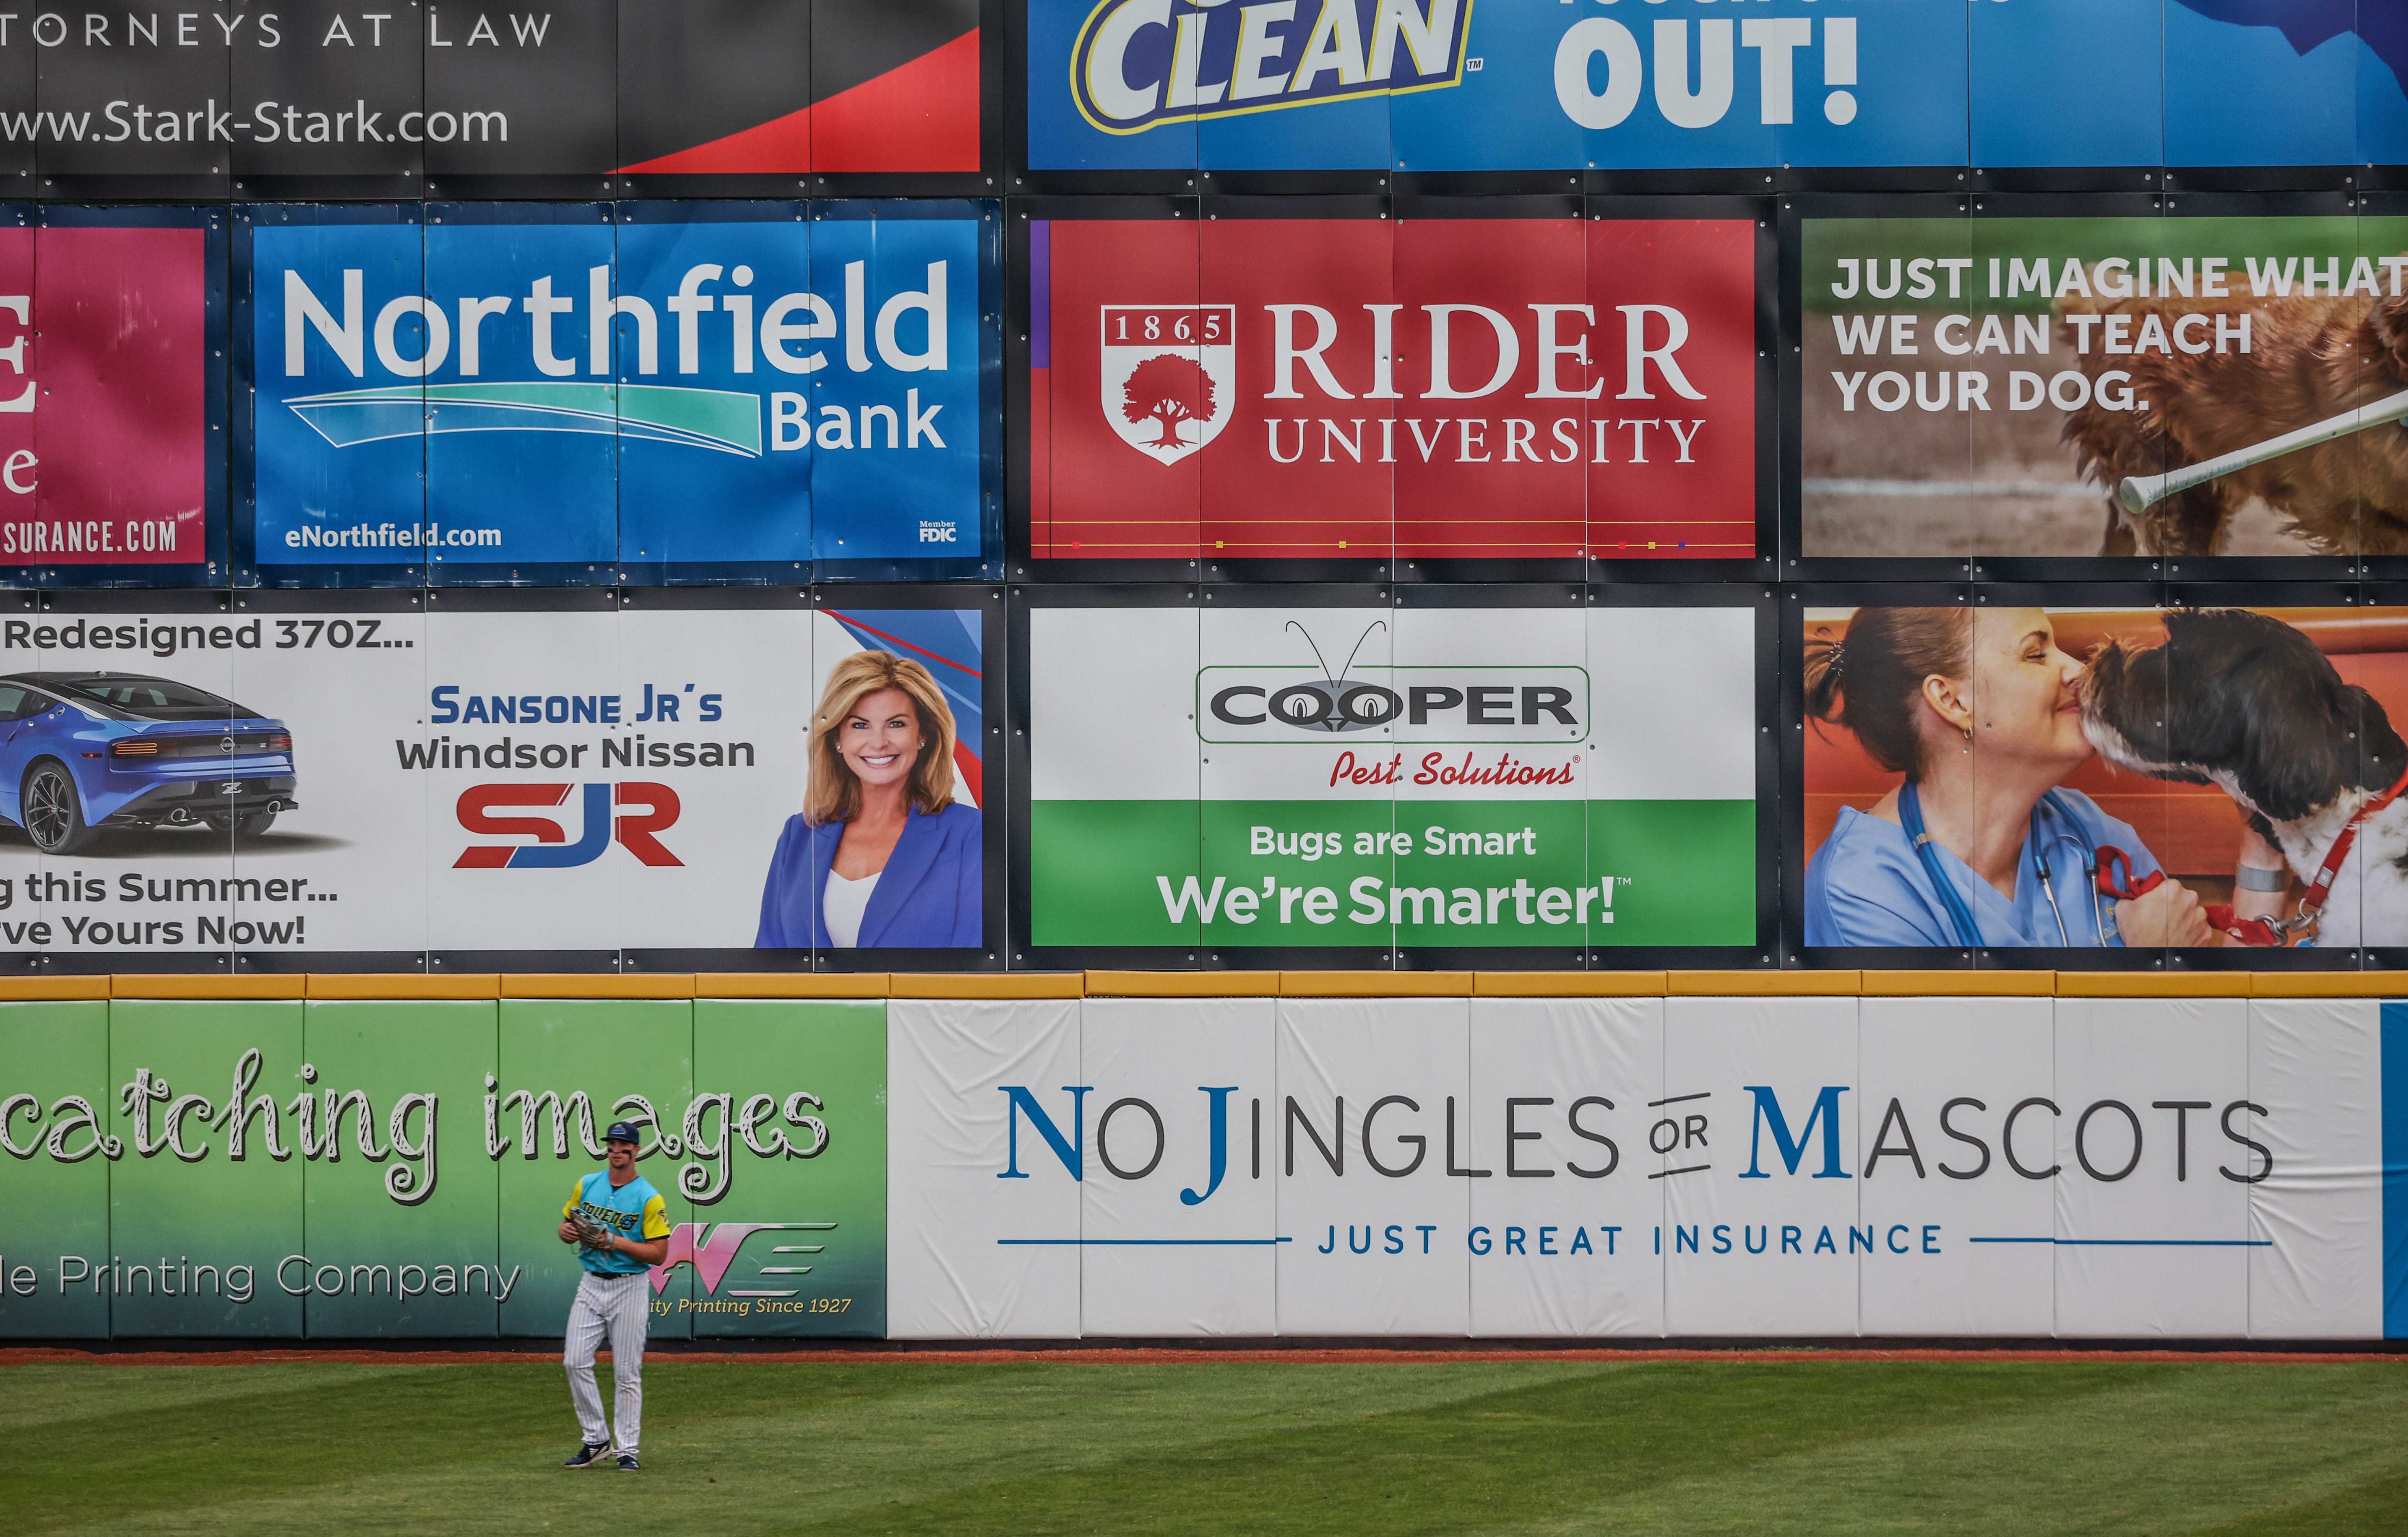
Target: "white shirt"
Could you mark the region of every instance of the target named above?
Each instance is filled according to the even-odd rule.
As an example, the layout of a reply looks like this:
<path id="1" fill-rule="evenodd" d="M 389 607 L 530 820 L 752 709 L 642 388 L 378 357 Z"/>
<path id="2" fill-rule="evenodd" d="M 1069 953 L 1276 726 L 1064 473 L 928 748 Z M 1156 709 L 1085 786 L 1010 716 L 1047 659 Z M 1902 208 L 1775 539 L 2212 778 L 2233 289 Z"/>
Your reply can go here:
<path id="1" fill-rule="evenodd" d="M 858 880 L 847 880 L 830 869 L 823 894 L 822 910 L 824 926 L 835 946 L 848 948 L 856 947 L 861 924 L 867 908 L 882 871 Z"/>

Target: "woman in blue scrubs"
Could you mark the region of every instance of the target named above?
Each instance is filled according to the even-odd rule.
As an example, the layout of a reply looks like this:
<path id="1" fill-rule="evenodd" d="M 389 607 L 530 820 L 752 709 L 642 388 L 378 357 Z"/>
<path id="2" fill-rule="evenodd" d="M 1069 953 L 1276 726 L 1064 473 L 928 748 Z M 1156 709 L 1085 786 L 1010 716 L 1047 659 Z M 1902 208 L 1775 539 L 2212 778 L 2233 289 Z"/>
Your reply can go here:
<path id="1" fill-rule="evenodd" d="M 2090 852 L 2109 845 L 2128 855 L 2135 883 L 2160 868 L 2131 826 L 2108 815 L 2083 793 L 2057 786 L 2095 751 L 2082 730 L 2079 687 L 2084 665 L 2057 648 L 2048 616 L 2038 609 L 1866 608 L 1854 614 L 1843 642 L 1810 640 L 1805 672 L 1808 711 L 1852 732 L 1877 764 L 1907 779 L 1867 812 L 1845 808 L 1806 870 L 1804 941 L 1809 945 L 1947 948 L 2210 945 L 2217 940 L 2195 894 L 2170 879 L 2139 898 L 2117 900 L 2097 895 Z M 1909 830 L 1917 826 L 1927 837 L 1921 853 Z"/>

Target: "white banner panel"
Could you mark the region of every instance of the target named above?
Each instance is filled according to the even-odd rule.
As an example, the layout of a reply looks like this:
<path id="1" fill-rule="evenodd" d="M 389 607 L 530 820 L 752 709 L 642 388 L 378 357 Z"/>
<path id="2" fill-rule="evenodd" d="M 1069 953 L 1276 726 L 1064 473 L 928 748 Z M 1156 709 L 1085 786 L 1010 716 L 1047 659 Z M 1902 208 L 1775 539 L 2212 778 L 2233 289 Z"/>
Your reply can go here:
<path id="1" fill-rule="evenodd" d="M 297 806 L 234 844 L 233 918 L 251 920 L 235 942 L 308 952 L 404 952 L 428 949 L 428 816 L 422 813 L 426 788 L 387 741 L 397 733 L 414 741 L 423 735 L 427 619 L 414 610 L 346 616 L 271 615 L 265 620 L 259 648 L 233 652 L 233 696 L 247 709 L 285 721 L 293 731 Z M 147 893 L 152 860 L 194 840 L 194 834 L 171 827 L 126 836 L 114 854 L 139 860 Z M 186 676 L 173 665 L 159 668 L 165 675 Z"/>
<path id="2" fill-rule="evenodd" d="M 1082 1333 L 1111 1337 L 1274 1334 L 1280 1184 L 1268 1154 L 1278 1104 L 1274 1065 L 1275 1001 L 1255 999 L 1094 999 L 1083 1005 L 1082 1084 L 1092 1085 L 1089 1109 L 1095 1127 L 1082 1192 Z"/>
<path id="3" fill-rule="evenodd" d="M 1086 1162 L 1079 1041 L 1081 1005 L 1076 1001 L 966 1002 L 896 999 L 889 1005 L 889 1336 L 907 1339 L 1072 1338 L 1080 1334 L 1080 1171 Z"/>
<path id="4" fill-rule="evenodd" d="M 1665 1193 L 1666 1328 L 1672 1335 L 1854 1335 L 1858 1329 L 1857 1261 L 1864 1241 L 1856 1230 L 1858 1148 L 1856 1117 L 1847 1102 L 1856 1074 L 1857 999 L 1853 998 L 1676 998 L 1667 1000 L 1662 1116 L 1680 1125 L 1659 1164 Z"/>
<path id="5" fill-rule="evenodd" d="M 608 784 L 598 809 L 585 783 L 618 778 L 602 770 L 600 738 L 635 735 L 634 709 L 622 707 L 618 723 L 594 724 L 602 701 L 623 697 L 618 613 L 588 612 L 441 612 L 427 625 L 427 699 L 387 699 L 424 725 L 431 753 L 417 761 L 425 787 L 427 826 L 444 844 L 430 853 L 428 946 L 452 950 L 561 950 L 604 948 L 619 938 L 629 856 L 612 848 Z M 544 721 L 543 699 L 562 699 L 561 723 Z M 512 844 L 530 838 L 538 852 L 521 864 Z M 536 708 L 519 711 L 530 694 Z"/>
<path id="6" fill-rule="evenodd" d="M 2249 1097 L 2246 999 L 2061 999 L 2057 1000 L 2056 1197 L 2057 1331 L 2061 1337 L 2242 1337 L 2248 1331 L 2250 1187 L 2218 1173 L 2243 1151 L 2218 1128 L 2223 1112 Z"/>
<path id="7" fill-rule="evenodd" d="M 2247 1105 L 2232 1115 L 2233 1129 L 2261 1144 L 2263 1152 L 2216 1137 L 2217 1164 L 2250 1182 L 2251 1247 L 2249 1251 L 2249 1333 L 2260 1339 L 2381 1337 L 2385 1304 L 2383 1081 L 2379 1000 L 2372 999 L 2270 999 L 2251 1002 Z"/>
<path id="8" fill-rule="evenodd" d="M 1471 1000 L 1470 1102 L 1476 1113 L 1470 1156 L 1494 1176 L 1471 1183 L 1471 1333 L 1493 1337 L 1658 1336 L 1663 1332 L 1663 1260 L 1652 1251 L 1664 1203 L 1645 1138 L 1656 1113 L 1645 1107 L 1662 1096 L 1664 999 L 1483 999 Z"/>
<path id="9" fill-rule="evenodd" d="M 2001 1128 L 2017 1106 L 2050 1100 L 2054 1084 L 2054 1000 L 2044 998 L 1866 998 L 1861 1000 L 1858 1054 L 1861 1091 L 1854 1110 L 1863 1154 L 1859 1218 L 1873 1230 L 1877 1247 L 1861 1263 L 1862 1332 L 1896 1336 L 2045 1336 L 2053 1330 L 2054 1202 L 2049 1180 L 2020 1173 L 2002 1147 Z"/>
<path id="10" fill-rule="evenodd" d="M 2374 1338 L 2386 1326 L 2380 1005 L 2372 1001 L 1844 998 L 1598 999 L 1115 999 L 891 1006 L 890 1317 L 896 1337 L 1813 1337 Z"/>
<path id="11" fill-rule="evenodd" d="M 1428 999 L 1280 1000 L 1278 1040 L 1280 1199 L 1282 1231 L 1294 1241 L 1280 1246 L 1278 1322 L 1281 1334 L 1464 1336 L 1469 1326 L 1469 1245 L 1471 1124 L 1469 999 Z"/>

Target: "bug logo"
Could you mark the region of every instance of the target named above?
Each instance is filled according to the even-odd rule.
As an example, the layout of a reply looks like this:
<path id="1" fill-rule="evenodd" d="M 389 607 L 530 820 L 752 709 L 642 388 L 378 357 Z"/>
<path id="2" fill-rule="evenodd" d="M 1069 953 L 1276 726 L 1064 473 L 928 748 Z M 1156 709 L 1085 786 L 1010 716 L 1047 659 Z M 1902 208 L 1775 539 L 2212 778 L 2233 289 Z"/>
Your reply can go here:
<path id="1" fill-rule="evenodd" d="M 1165 465 L 1175 464 L 1214 440 L 1228 421 L 1235 406 L 1235 307 L 1231 305 L 1107 305 L 1101 307 L 1100 402 L 1105 417 L 1124 442 Z"/>

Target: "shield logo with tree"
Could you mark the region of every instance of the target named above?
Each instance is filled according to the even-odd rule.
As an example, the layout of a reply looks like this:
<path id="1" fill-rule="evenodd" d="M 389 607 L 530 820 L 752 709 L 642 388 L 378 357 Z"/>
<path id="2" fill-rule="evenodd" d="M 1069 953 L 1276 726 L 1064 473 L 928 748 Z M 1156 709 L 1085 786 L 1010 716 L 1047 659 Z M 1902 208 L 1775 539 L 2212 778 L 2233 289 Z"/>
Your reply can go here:
<path id="1" fill-rule="evenodd" d="M 1234 306 L 1222 305 L 1102 306 L 1101 405 L 1106 418 L 1123 441 L 1168 466 L 1211 443 L 1230 417 L 1234 384 Z"/>

